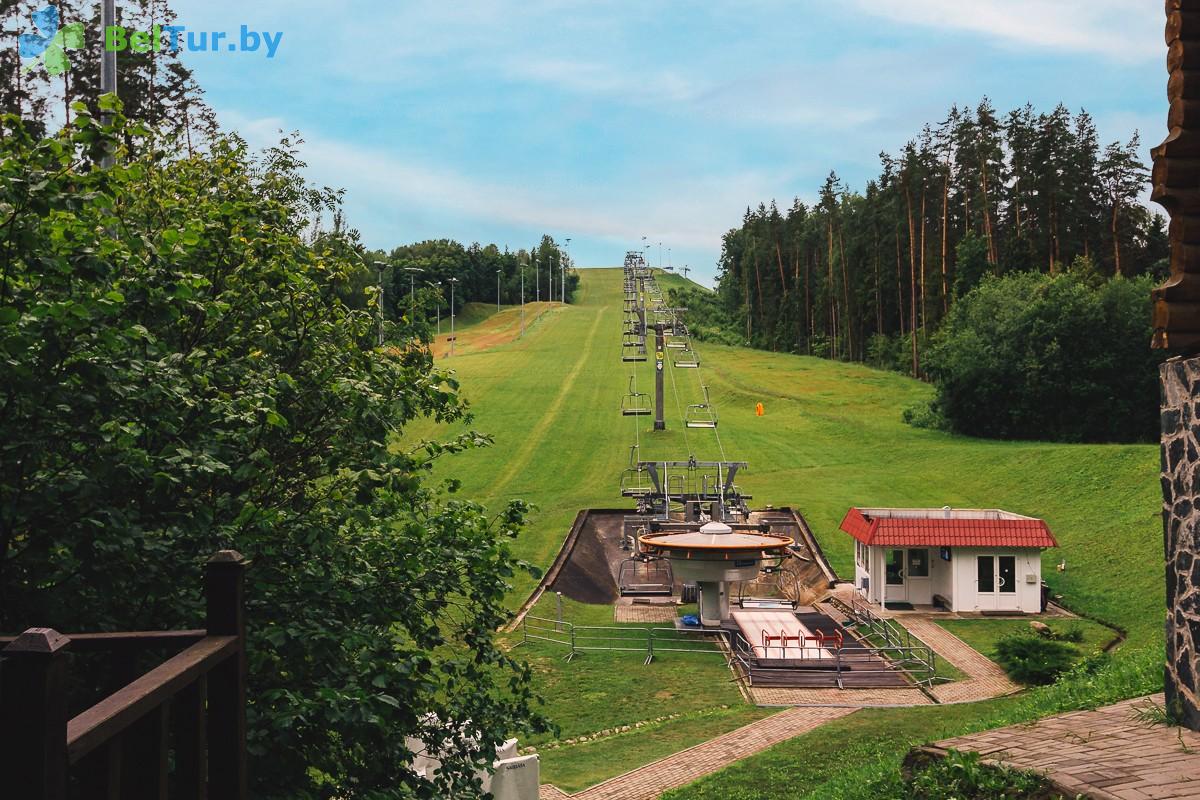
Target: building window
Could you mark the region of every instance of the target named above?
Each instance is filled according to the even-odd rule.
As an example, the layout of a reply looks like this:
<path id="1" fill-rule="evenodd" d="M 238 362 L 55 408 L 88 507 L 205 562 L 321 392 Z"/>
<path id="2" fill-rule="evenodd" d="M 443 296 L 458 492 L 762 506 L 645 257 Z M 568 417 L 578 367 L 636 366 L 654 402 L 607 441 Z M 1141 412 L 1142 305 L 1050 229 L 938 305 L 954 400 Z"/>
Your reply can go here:
<path id="1" fill-rule="evenodd" d="M 929 577 L 929 567 L 928 550 L 924 549 L 910 549 L 908 552 L 908 577 Z"/>

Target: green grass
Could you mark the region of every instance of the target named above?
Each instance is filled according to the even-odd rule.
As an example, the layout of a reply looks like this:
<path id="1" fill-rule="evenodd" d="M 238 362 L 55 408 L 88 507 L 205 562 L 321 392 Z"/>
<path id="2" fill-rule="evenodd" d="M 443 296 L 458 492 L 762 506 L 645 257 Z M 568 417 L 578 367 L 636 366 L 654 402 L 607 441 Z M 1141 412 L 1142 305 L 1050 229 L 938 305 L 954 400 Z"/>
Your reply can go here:
<path id="1" fill-rule="evenodd" d="M 575 792 L 602 781 L 713 738 L 775 713 L 779 709 L 765 709 L 743 705 L 727 708 L 721 707 L 686 713 L 672 719 L 649 724 L 592 741 L 575 745 L 541 750 L 541 779 L 569 792 Z"/>
<path id="2" fill-rule="evenodd" d="M 629 382 L 629 365 L 621 363 L 621 271 L 585 269 L 576 305 L 548 310 L 523 338 L 440 362 L 455 371 L 476 414 L 470 428 L 494 434 L 496 446 L 445 460 L 437 474 L 463 480 L 462 494 L 495 508 L 515 497 L 538 506 L 514 547 L 518 555 L 544 567 L 550 563 L 580 508 L 629 506 L 617 489 L 636 437 L 642 458 L 729 458 L 751 463 L 739 482 L 757 506 L 790 504 L 803 512 L 835 568 L 844 576 L 853 572 L 851 539 L 836 528 L 849 505 L 995 507 L 1045 518 L 1061 545 L 1044 556 L 1044 576 L 1070 609 L 1127 631 L 1128 642 L 1117 650 L 1117 659 L 1159 658 L 1162 637 L 1161 530 L 1157 448 L 1152 445 L 1079 445 L 977 440 L 904 425 L 902 410 L 932 397 L 931 387 L 900 375 L 819 359 L 697 343 L 702 370 L 670 370 L 667 385 L 668 432 L 653 432 L 650 418 L 622 419 L 616 411 Z M 725 701 L 694 702 L 692 670 L 645 668 L 630 654 L 622 660 L 584 657 L 563 670 L 539 672 L 540 687 L 550 698 L 549 712 L 566 729 L 602 729 L 640 718 L 712 708 Z M 700 400 L 700 380 L 708 384 L 722 421 L 718 432 L 682 430 L 677 409 Z M 898 721 L 913 713 L 911 742 L 936 736 L 935 711 L 894 712 Z M 872 734 L 887 750 L 893 772 L 908 740 L 881 726 Z M 445 437 L 460 430 L 424 424 L 406 430 L 406 445 L 425 437 Z M 675 696 L 656 703 L 652 692 L 623 697 L 642 679 Z M 517 581 L 509 601 L 517 607 L 533 587 L 532 578 Z M 652 388 L 652 364 L 636 366 L 638 387 Z M 974 720 L 986 711 L 970 706 L 943 712 Z M 1074 701 L 1085 703 L 1097 693 L 1084 682 Z M 755 416 L 755 403 L 765 403 L 766 416 Z M 1052 566 L 1065 558 L 1068 569 L 1058 573 Z M 667 275 L 664 286 L 683 280 Z"/>
<path id="3" fill-rule="evenodd" d="M 1008 635 L 1034 633 L 1027 619 L 990 619 L 949 620 L 939 621 L 938 624 L 983 654 L 994 660 L 997 654 L 996 644 Z M 1055 619 L 1043 618 L 1038 620 L 1048 625 L 1055 632 L 1060 634 L 1076 629 L 1083 633 L 1083 642 L 1070 644 L 1078 649 L 1081 657 L 1101 652 L 1115 640 L 1116 634 L 1109 628 L 1086 619 Z"/>
<path id="4" fill-rule="evenodd" d="M 947 659 L 934 651 L 936 655 L 935 662 L 934 677 L 940 679 L 940 683 L 963 680 L 969 677 Z M 869 633 L 863 637 L 869 646 L 879 648 L 887 648 L 888 644 L 885 638 L 877 633 Z M 886 654 L 902 657 L 903 653 Z M 920 645 L 928 647 L 924 642 L 917 641 Z"/>

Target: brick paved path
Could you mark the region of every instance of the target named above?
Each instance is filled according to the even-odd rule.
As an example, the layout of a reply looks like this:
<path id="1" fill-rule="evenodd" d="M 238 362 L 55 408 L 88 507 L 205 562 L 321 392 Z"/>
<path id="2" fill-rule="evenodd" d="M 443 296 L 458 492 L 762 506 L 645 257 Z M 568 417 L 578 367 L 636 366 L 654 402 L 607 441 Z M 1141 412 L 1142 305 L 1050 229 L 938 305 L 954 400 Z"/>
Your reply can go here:
<path id="1" fill-rule="evenodd" d="M 608 780 L 574 795 L 567 795 L 552 786 L 543 786 L 540 795 L 541 800 L 635 800 L 655 800 L 665 791 L 685 785 L 741 759 L 812 730 L 820 725 L 851 713 L 855 709 L 837 708 L 793 708 L 763 719 L 640 768 Z"/>
<path id="2" fill-rule="evenodd" d="M 1046 719 L 1031 725 L 1012 726 L 940 742 L 930 748 L 934 753 L 952 749 L 980 752 L 989 761 L 1006 763 L 1019 768 L 1043 772 L 1065 792 L 1082 793 L 1098 800 L 1179 800 L 1200 798 L 1200 733 L 1160 725 L 1151 726 L 1137 718 L 1136 711 L 1153 703 L 1162 708 L 1162 694 L 1128 701 L 1093 711 L 1076 712 Z"/>
<path id="3" fill-rule="evenodd" d="M 762 706 L 838 706 L 859 707 L 929 705 L 933 702 L 918 688 L 899 689 L 851 689 L 841 690 L 834 688 L 820 689 L 757 687 L 748 687 L 753 703 Z"/>
<path id="4" fill-rule="evenodd" d="M 1008 694 L 1018 691 L 1020 687 L 1010 681 L 1000 667 L 929 618 L 912 616 L 894 618 L 915 636 L 967 675 L 968 679 L 937 686 L 931 691 L 940 703 L 977 701 Z"/>
<path id="5" fill-rule="evenodd" d="M 614 608 L 614 621 L 620 623 L 660 623 L 673 624 L 678 614 L 676 606 L 665 604 L 638 604 L 618 603 Z"/>

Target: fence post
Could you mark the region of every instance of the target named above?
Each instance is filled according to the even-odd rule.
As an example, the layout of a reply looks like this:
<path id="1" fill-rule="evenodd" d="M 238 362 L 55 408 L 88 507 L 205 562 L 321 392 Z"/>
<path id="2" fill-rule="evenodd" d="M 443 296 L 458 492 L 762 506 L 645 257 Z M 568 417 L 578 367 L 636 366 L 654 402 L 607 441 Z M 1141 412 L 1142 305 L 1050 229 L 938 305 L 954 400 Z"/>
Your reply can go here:
<path id="1" fill-rule="evenodd" d="M 67 718 L 68 638 L 49 628 L 32 628 L 27 630 L 0 653 L 0 781 L 27 800 L 65 800 L 67 785 Z"/>
<path id="2" fill-rule="evenodd" d="M 246 800 L 248 788 L 246 761 L 246 684 L 247 668 L 244 605 L 244 581 L 246 564 L 240 553 L 232 550 L 224 550 L 215 554 L 207 564 L 205 579 L 207 611 L 207 631 L 210 636 L 235 636 L 239 638 L 238 654 L 214 668 L 208 677 L 208 760 L 210 797 Z"/>

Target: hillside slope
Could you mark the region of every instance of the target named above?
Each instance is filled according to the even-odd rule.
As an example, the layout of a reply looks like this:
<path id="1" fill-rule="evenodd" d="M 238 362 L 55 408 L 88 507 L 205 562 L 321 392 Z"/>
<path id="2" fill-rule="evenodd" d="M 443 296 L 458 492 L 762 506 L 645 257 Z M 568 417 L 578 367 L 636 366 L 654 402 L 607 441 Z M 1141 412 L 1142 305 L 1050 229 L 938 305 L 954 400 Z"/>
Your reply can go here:
<path id="1" fill-rule="evenodd" d="M 535 503 L 539 509 L 516 546 L 521 556 L 544 566 L 550 562 L 579 508 L 624 505 L 618 483 L 636 437 L 643 458 L 726 458 L 749 461 L 750 469 L 739 482 L 758 506 L 790 504 L 803 510 L 838 571 L 845 575 L 852 569 L 850 540 L 836 528 L 849 505 L 997 507 L 1046 518 L 1063 547 L 1047 553 L 1045 575 L 1072 608 L 1127 629 L 1135 643 L 1149 643 L 1161 637 L 1162 600 L 1157 448 L 1145 445 L 1094 446 L 982 441 L 911 428 L 900 421 L 903 409 L 929 397 L 929 387 L 905 377 L 860 366 L 738 348 L 697 344 L 702 370 L 674 370 L 667 386 L 668 432 L 652 433 L 650 418 L 622 418 L 617 410 L 629 384 L 629 365 L 621 362 L 621 270 L 584 270 L 578 305 L 548 309 L 523 338 L 441 362 L 455 370 L 477 417 L 470 427 L 495 435 L 495 447 L 453 458 L 439 469 L 464 481 L 463 494 L 494 507 L 515 496 Z M 718 433 L 681 430 L 681 409 L 700 400 L 700 382 L 707 382 L 722 419 Z M 639 389 L 652 388 L 652 365 L 637 365 Z M 410 429 L 405 438 L 440 435 L 433 427 Z M 766 416 L 755 416 L 757 402 L 765 403 Z M 519 585 L 514 606 L 531 586 Z M 1054 566 L 1065 559 L 1068 569 L 1060 574 Z"/>

